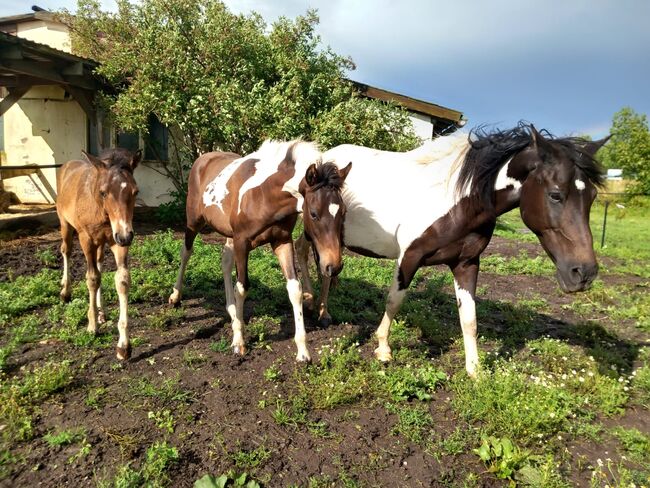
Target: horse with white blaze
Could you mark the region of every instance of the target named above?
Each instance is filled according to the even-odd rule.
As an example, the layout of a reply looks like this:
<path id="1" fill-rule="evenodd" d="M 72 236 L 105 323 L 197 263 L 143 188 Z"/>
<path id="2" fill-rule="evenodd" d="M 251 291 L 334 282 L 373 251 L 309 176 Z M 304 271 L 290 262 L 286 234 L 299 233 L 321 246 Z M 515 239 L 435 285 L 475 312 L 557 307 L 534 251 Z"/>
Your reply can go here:
<path id="1" fill-rule="evenodd" d="M 191 256 L 196 235 L 206 224 L 227 238 L 222 254 L 222 268 L 226 298 L 226 308 L 231 318 L 233 334 L 232 348 L 235 353 L 243 355 L 246 350 L 243 335 L 243 307 L 249 286 L 248 271 L 248 257 L 251 250 L 269 242 L 279 261 L 285 278 L 288 295 L 293 308 L 298 361 L 310 361 L 310 355 L 307 346 L 302 307 L 302 289 L 295 270 L 292 232 L 299 214 L 306 213 L 313 216 L 311 230 L 315 247 L 321 257 L 321 272 L 327 276 L 335 276 L 342 269 L 341 250 L 341 234 L 345 207 L 341 195 L 343 184 L 350 169 L 350 165 L 340 171 L 333 163 L 322 163 L 322 155 L 315 144 L 297 140 L 288 142 L 266 141 L 258 151 L 243 157 L 233 153 L 211 152 L 200 156 L 195 162 L 189 175 L 184 246 L 181 251 L 181 262 L 177 280 L 169 300 L 170 304 L 179 305 L 185 270 Z M 236 284 L 231 283 L 233 263 L 236 267 Z M 330 210 L 335 207 L 343 210 L 334 216 Z"/>
<path id="2" fill-rule="evenodd" d="M 480 256 L 490 241 L 499 215 L 519 207 L 523 221 L 537 236 L 556 267 L 559 284 L 566 293 L 588 289 L 598 270 L 589 223 L 590 208 L 603 181 L 602 170 L 593 157 L 606 140 L 592 142 L 577 138 L 555 138 L 545 131 L 539 132 L 531 125 L 521 123 L 511 130 L 488 132 L 482 129 L 438 138 L 410 152 L 397 153 L 350 145 L 337 146 L 323 154 L 324 159 L 338 163 L 354 160 L 354 168 L 347 180 L 343 195 L 346 212 L 343 235 L 345 247 L 362 255 L 397 260 L 393 281 L 389 290 L 384 314 L 377 331 L 378 345 L 374 353 L 380 361 L 390 361 L 391 351 L 388 341 L 390 325 L 418 268 L 429 265 L 446 264 L 452 270 L 464 342 L 467 373 L 476 378 L 478 368 L 477 333 L 475 298 Z M 313 306 L 313 294 L 307 267 L 309 244 L 302 236 L 296 246 L 304 283 L 306 306 Z M 327 306 L 330 278 L 323 275 L 319 313 L 322 322 L 330 322 Z M 304 214 L 305 224 L 311 216 Z"/>

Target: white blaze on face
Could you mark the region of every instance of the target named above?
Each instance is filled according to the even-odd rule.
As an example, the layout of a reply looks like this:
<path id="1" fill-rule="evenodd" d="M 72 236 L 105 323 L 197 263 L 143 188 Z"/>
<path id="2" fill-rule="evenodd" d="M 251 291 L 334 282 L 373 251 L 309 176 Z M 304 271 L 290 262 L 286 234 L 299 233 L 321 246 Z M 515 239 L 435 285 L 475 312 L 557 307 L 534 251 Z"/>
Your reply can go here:
<path id="1" fill-rule="evenodd" d="M 584 182 L 585 181 L 579 180 L 581 179 L 577 179 L 575 180 L 575 184 L 576 188 L 580 191 L 582 191 L 584 190 L 586 186 Z"/>
<path id="2" fill-rule="evenodd" d="M 335 219 L 339 209 L 339 205 L 334 203 L 331 203 L 328 208 L 329 211 L 333 218 Z"/>
<path id="3" fill-rule="evenodd" d="M 505 189 L 511 185 L 515 191 L 521 188 L 521 182 L 518 180 L 507 175 L 509 167 L 510 159 L 501 169 L 498 174 L 495 184 L 495 191 Z"/>
<path id="4" fill-rule="evenodd" d="M 120 185 L 121 190 L 124 190 L 126 188 L 127 184 L 126 182 L 122 182 Z"/>

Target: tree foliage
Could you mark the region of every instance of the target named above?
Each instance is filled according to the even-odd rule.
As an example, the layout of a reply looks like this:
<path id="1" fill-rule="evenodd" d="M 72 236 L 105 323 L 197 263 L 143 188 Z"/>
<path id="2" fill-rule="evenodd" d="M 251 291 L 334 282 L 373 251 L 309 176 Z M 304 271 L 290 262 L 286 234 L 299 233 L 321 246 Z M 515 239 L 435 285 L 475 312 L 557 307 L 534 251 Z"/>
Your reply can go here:
<path id="1" fill-rule="evenodd" d="M 601 151 L 602 162 L 606 167 L 623 169 L 624 176 L 635 181 L 628 188 L 630 192 L 650 194 L 650 132 L 646 115 L 637 113 L 631 107 L 625 107 L 613 116 L 612 126 L 610 130 L 611 140 Z"/>
<path id="2" fill-rule="evenodd" d="M 149 0 L 142 2 L 117 0 L 117 13 L 102 11 L 99 0 L 79 0 L 76 15 L 63 15 L 71 28 L 74 53 L 100 61 L 98 72 L 112 88 L 102 94 L 103 103 L 121 129 L 140 131 L 146 135 L 148 116 L 153 113 L 164 124 L 171 128 L 177 144 L 187 149 L 187 158 L 194 158 L 206 151 L 222 150 L 244 153 L 253 151 L 267 138 L 287 139 L 299 137 L 318 140 L 326 147 L 346 142 L 353 142 L 389 149 L 413 148 L 419 142 L 404 111 L 396 107 L 356 97 L 351 85 L 343 76 L 346 70 L 355 68 L 351 60 L 321 46 L 316 30 L 318 18 L 313 9 L 295 19 L 281 18 L 269 27 L 258 14 L 238 15 L 233 13 L 219 0 Z"/>

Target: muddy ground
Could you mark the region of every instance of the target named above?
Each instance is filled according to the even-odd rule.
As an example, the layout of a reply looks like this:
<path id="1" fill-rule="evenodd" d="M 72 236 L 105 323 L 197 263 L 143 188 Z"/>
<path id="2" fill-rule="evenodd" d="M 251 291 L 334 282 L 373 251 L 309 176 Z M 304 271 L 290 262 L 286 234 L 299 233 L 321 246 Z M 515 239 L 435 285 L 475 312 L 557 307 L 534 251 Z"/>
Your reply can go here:
<path id="1" fill-rule="evenodd" d="M 397 419 L 380 405 L 357 405 L 310 413 L 310 421 L 326 423 L 328 436 L 315 436 L 303 427 L 279 426 L 272 417 L 272 408 L 259 408 L 262 400 L 288 397 L 283 382 L 270 383 L 262 373 L 272 365 L 278 366 L 283 377 L 290 377 L 296 368 L 290 308 L 282 319 L 282 328 L 268 338 L 268 347 L 254 348 L 243 358 L 212 350 L 209 346 L 223 338 L 230 340 L 229 322 L 223 305 L 201 297 L 184 301 L 185 317 L 168 330 L 159 331 L 145 326 L 146 318 L 159 312 L 166 303 L 139 303 L 132 306 L 131 334 L 141 339 L 130 360 L 121 367 L 115 359 L 112 346 L 100 349 L 81 349 L 57 340 L 25 345 L 10 361 L 8 374 L 51 358 L 72 357 L 81 370 L 72 386 L 44 404 L 37 418 L 35 440 L 21 445 L 19 454 L 25 460 L 9 479 L 0 482 L 1 486 L 89 486 L 114 475 L 116 467 L 142 456 L 147 447 L 160 437 L 160 431 L 147 416 L 148 411 L 170 408 L 176 420 L 176 428 L 167 441 L 179 449 L 181 460 L 170 469 L 171 486 L 190 486 L 205 473 L 218 475 L 234 468 L 233 457 L 240 451 L 250 452 L 264 445 L 272 454 L 252 471 L 269 486 L 307 485 L 309 478 L 338 480 L 337 485 L 347 476 L 366 486 L 445 486 L 457 484 L 470 472 L 478 474 L 480 486 L 505 486 L 506 482 L 495 479 L 472 452 L 437 458 L 391 431 Z M 564 307 L 573 298 L 559 293 L 552 277 L 520 275 L 513 277 L 482 273 L 478 285 L 488 285 L 482 300 L 515 300 L 524 293 L 544 296 L 551 309 L 536 317 L 537 333 L 571 340 L 578 317 Z M 53 231 L 0 243 L 0 280 L 40 271 L 43 265 L 35 258 L 36 252 L 47 248 L 55 252 L 60 266 L 58 233 Z M 344 334 L 358 334 L 367 340 L 360 345 L 364 359 L 372 361 L 374 323 L 338 324 L 321 329 L 315 320 L 307 318 L 308 338 L 312 353 Z M 46 432 L 84 425 L 91 448 L 89 456 L 70 462 L 79 446 L 51 447 L 41 438 Z M 454 430 L 460 421 L 449 406 L 451 392 L 443 386 L 429 404 L 436 431 L 443 438 Z M 133 395 L 133 383 L 145 378 L 158 385 L 171 378 L 180 391 L 188 393 L 185 398 L 165 399 Z M 532 256 L 542 252 L 539 245 L 517 243 L 495 237 L 486 254 L 516 255 L 524 247 Z M 614 456 L 613 447 L 580 443 L 566 447 L 576 456 L 583 455 L 593 463 L 596 457 Z M 646 409 L 630 410 L 617 423 L 650 433 L 650 414 Z M 623 347 L 644 343 L 643 338 L 628 324 L 617 324 Z M 72 270 L 74 281 L 84 279 L 84 258 L 76 245 Z M 576 485 L 588 485 L 590 473 L 584 462 L 582 470 L 575 468 L 571 474 Z M 100 405 L 88 406 L 89 391 L 102 392 Z M 462 350 L 457 351 L 458 360 L 449 374 L 462 372 L 464 365 Z M 488 324 L 479 324 L 479 330 L 487 328 L 498 332 L 500 321 L 498 316 Z M 152 233 L 156 227 L 142 222 L 138 227 L 141 233 Z M 109 252 L 105 269 L 115 269 Z M 637 279 L 607 275 L 605 280 Z M 198 357 L 195 365 L 189 367 L 187 357 Z M 213 235 L 203 239 L 217 243 L 221 240 Z M 459 324 L 449 323 L 460 337 Z M 219 267 L 215 264 L 215 284 L 219 279 Z M 247 316 L 255 304 L 247 301 Z M 453 289 L 444 290 L 453 301 Z M 441 351 L 430 351 L 434 359 Z"/>

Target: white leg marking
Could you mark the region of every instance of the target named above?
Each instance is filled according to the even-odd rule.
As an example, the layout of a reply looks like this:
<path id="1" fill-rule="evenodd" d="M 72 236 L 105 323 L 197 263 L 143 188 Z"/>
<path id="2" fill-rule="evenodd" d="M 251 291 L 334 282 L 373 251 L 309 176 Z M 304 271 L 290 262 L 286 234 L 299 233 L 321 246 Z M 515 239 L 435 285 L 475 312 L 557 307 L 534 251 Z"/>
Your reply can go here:
<path id="1" fill-rule="evenodd" d="M 384 315 L 376 333 L 379 345 L 374 351 L 377 359 L 384 362 L 392 360 L 391 350 L 388 341 L 390 326 L 395 315 L 399 309 L 406 294 L 406 290 L 399 290 L 398 276 L 399 264 L 398 264 L 395 271 L 393 281 L 389 291 Z"/>
<path id="2" fill-rule="evenodd" d="M 463 334 L 466 364 L 466 369 L 469 376 L 475 378 L 477 375 L 479 363 L 477 343 L 477 326 L 475 306 L 475 301 L 470 292 L 460 287 L 454 279 L 455 289 L 461 326 Z"/>
<path id="3" fill-rule="evenodd" d="M 232 345 L 234 353 L 242 355 L 245 354 L 245 346 L 242 329 L 243 327 L 243 309 L 246 296 L 246 291 L 243 284 L 237 281 L 234 288 L 235 308 L 235 317 L 232 321 L 233 339 Z"/>
<path id="4" fill-rule="evenodd" d="M 87 317 L 88 317 L 88 322 L 87 331 L 92 334 L 95 334 L 97 329 L 97 282 L 98 278 L 94 276 L 87 272 L 86 275 L 87 286 L 89 291 L 89 305 Z"/>
<path id="5" fill-rule="evenodd" d="M 128 329 L 128 293 L 130 286 L 130 274 L 128 268 L 120 266 L 116 272 L 115 277 L 115 284 L 119 299 L 119 310 L 118 329 L 119 333 L 118 348 L 127 349 L 129 344 Z M 126 359 L 126 357 L 122 357 L 118 352 L 118 359 Z"/>
<path id="6" fill-rule="evenodd" d="M 337 214 L 339 209 L 339 205 L 334 203 L 331 203 L 328 208 L 329 211 L 333 218 L 334 217 L 335 218 Z"/>
<path id="7" fill-rule="evenodd" d="M 61 295 L 67 297 L 70 293 L 70 274 L 68 258 L 66 254 L 62 253 L 63 259 L 63 274 L 61 282 L 62 290 Z"/>
<path id="8" fill-rule="evenodd" d="M 586 186 L 584 182 L 585 181 L 579 180 L 581 179 L 577 179 L 575 180 L 575 184 L 576 188 L 580 191 L 582 191 L 584 190 Z"/>
<path id="9" fill-rule="evenodd" d="M 302 307 L 302 288 L 300 282 L 295 279 L 288 279 L 286 286 L 288 295 L 293 308 L 295 327 L 295 341 L 297 348 L 297 353 L 296 360 L 300 362 L 306 361 L 310 361 L 311 359 L 306 343 L 306 335 Z"/>
<path id="10" fill-rule="evenodd" d="M 100 274 L 99 285 L 97 289 L 96 296 L 96 300 L 98 312 L 98 324 L 101 324 L 105 323 L 105 315 L 103 307 L 102 294 L 101 285 L 101 281 L 102 263 L 98 262 L 97 265 Z"/>

